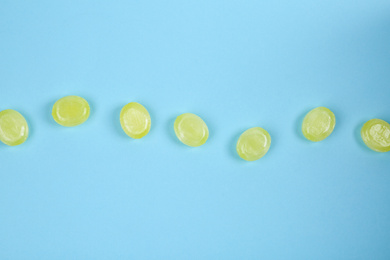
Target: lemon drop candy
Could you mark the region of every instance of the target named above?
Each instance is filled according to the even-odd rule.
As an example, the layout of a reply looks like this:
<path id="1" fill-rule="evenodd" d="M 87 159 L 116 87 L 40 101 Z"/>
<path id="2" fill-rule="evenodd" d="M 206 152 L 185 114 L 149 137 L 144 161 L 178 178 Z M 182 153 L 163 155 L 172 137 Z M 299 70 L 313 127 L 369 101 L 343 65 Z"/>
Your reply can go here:
<path id="1" fill-rule="evenodd" d="M 193 147 L 197 147 L 203 145 L 207 140 L 209 135 L 209 131 L 207 126 L 205 122 L 198 116 L 194 114 L 190 113 L 185 113 L 178 116 L 174 123 L 174 130 L 177 137 L 181 142 L 189 146 Z"/>
<path id="2" fill-rule="evenodd" d="M 150 115 L 148 111 L 145 107 L 140 104 L 136 102 L 131 102 L 123 107 L 120 113 L 120 120 L 121 126 L 125 133 L 129 136 L 135 139 L 141 138 L 148 134 L 150 130 L 151 126 L 151 120 Z"/>
<path id="3" fill-rule="evenodd" d="M 327 108 L 323 107 L 317 107 L 308 112 L 304 118 L 302 125 L 302 132 L 305 137 L 309 140 L 315 142 L 322 141 L 330 135 L 334 129 L 336 121 L 335 116 L 333 112 Z"/>
<path id="4" fill-rule="evenodd" d="M 390 124 L 383 120 L 379 119 L 371 119 L 364 124 L 361 130 L 361 136 L 365 144 L 371 149 L 377 152 L 386 152 L 390 151 Z"/>
<path id="5" fill-rule="evenodd" d="M 241 134 L 237 142 L 236 149 L 239 156 L 243 159 L 249 161 L 254 161 L 259 159 L 263 157 L 268 151 L 270 147 L 271 143 L 271 138 L 268 132 L 264 129 L 260 127 L 254 127 L 247 130 Z"/>
<path id="6" fill-rule="evenodd" d="M 52 115 L 55 121 L 62 126 L 71 127 L 79 125 L 83 123 L 88 119 L 90 112 L 90 107 L 88 103 L 84 98 L 77 96 L 66 96 L 56 101 L 53 107 L 52 111 Z"/>
<path id="7" fill-rule="evenodd" d="M 0 112 L 0 140 L 5 144 L 10 146 L 14 146 L 19 145 L 25 142 L 28 137 L 29 130 L 27 122 L 24 117 L 20 113 L 16 111 L 11 109 L 7 109 Z"/>

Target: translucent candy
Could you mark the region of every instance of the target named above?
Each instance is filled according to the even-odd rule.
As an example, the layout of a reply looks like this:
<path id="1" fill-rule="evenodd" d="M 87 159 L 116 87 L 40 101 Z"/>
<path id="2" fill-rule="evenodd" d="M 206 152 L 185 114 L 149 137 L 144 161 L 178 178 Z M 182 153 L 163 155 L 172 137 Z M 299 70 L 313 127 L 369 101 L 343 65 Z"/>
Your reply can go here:
<path id="1" fill-rule="evenodd" d="M 238 140 L 236 147 L 237 152 L 240 157 L 245 160 L 250 161 L 254 161 L 259 159 L 265 155 L 268 151 L 270 147 L 271 143 L 271 137 L 267 131 L 260 127 L 255 127 L 249 129 L 242 133 Z"/>
<path id="2" fill-rule="evenodd" d="M 25 142 L 28 137 L 29 130 L 28 125 L 24 117 L 20 113 L 16 111 L 11 109 L 7 109 L 0 112 L 0 141 L 10 146 L 14 146 L 19 145 Z"/>
<path id="3" fill-rule="evenodd" d="M 183 143 L 189 146 L 195 147 L 203 145 L 207 140 L 209 135 L 209 131 L 207 126 L 205 122 L 198 116 L 194 114 L 190 113 L 186 113 L 177 117 L 174 123 L 174 130 L 178 139 Z"/>
<path id="4" fill-rule="evenodd" d="M 56 101 L 53 107 L 52 111 L 52 115 L 55 121 L 62 126 L 71 127 L 79 125 L 83 123 L 88 119 L 90 112 L 90 107 L 88 103 L 84 98 L 77 96 L 66 96 Z"/>
<path id="5" fill-rule="evenodd" d="M 309 140 L 315 142 L 323 140 L 329 136 L 332 132 L 335 126 L 336 121 L 335 116 L 332 111 L 327 108 L 323 107 L 317 107 L 307 113 L 303 121 L 302 126 L 302 132 L 305 137 Z"/>
<path id="6" fill-rule="evenodd" d="M 365 144 L 371 149 L 378 152 L 386 152 L 390 151 L 390 124 L 380 119 L 371 119 L 364 124 L 361 130 L 361 136 Z"/>
<path id="7" fill-rule="evenodd" d="M 135 102 L 131 102 L 124 106 L 121 111 L 120 116 L 120 121 L 122 128 L 127 135 L 133 138 L 138 139 L 143 137 L 149 133 L 151 126 L 151 119 L 149 113 L 145 107 L 140 104 Z"/>

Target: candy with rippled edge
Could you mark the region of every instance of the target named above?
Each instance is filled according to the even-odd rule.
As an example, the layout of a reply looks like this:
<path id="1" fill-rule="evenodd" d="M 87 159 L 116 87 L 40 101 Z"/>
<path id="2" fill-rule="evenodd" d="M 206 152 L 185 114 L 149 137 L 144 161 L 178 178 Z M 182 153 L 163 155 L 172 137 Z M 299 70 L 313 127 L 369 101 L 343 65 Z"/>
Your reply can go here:
<path id="1" fill-rule="evenodd" d="M 77 96 L 66 96 L 56 101 L 53 107 L 52 111 L 52 115 L 55 121 L 62 126 L 71 127 L 79 125 L 83 123 L 88 119 L 90 112 L 90 107 L 88 103 L 84 98 Z"/>
<path id="2" fill-rule="evenodd" d="M 254 127 L 249 129 L 242 133 L 238 140 L 236 147 L 237 152 L 240 157 L 245 160 L 250 161 L 254 161 L 259 159 L 263 157 L 268 151 L 270 147 L 271 143 L 271 138 L 268 132 L 264 129 L 260 127 Z"/>
<path id="3" fill-rule="evenodd" d="M 151 126 L 151 120 L 150 115 L 148 111 L 145 107 L 140 104 L 136 102 L 131 102 L 123 107 L 120 113 L 120 120 L 121 126 L 125 133 L 129 136 L 135 139 L 141 138 L 148 134 L 150 130 Z"/>
<path id="4" fill-rule="evenodd" d="M 302 126 L 302 132 L 305 137 L 309 140 L 315 142 L 321 141 L 328 137 L 333 131 L 335 126 L 336 122 L 335 116 L 333 112 L 327 108 L 323 107 L 317 107 L 307 113 L 303 121 Z"/>
<path id="5" fill-rule="evenodd" d="M 189 146 L 194 147 L 200 146 L 204 144 L 207 140 L 209 135 L 209 131 L 207 126 L 205 122 L 198 116 L 194 114 L 190 113 L 186 113 L 177 117 L 174 123 L 174 130 L 177 137 L 181 142 Z"/>
<path id="6" fill-rule="evenodd" d="M 377 152 L 386 152 L 390 151 L 390 124 L 383 120 L 379 119 L 371 119 L 364 124 L 361 130 L 361 136 L 365 144 L 371 149 Z"/>
<path id="7" fill-rule="evenodd" d="M 20 113 L 16 111 L 11 109 L 7 109 L 0 112 L 0 141 L 9 146 L 14 146 L 19 145 L 25 142 L 28 137 L 29 130 L 27 122 L 24 117 Z"/>

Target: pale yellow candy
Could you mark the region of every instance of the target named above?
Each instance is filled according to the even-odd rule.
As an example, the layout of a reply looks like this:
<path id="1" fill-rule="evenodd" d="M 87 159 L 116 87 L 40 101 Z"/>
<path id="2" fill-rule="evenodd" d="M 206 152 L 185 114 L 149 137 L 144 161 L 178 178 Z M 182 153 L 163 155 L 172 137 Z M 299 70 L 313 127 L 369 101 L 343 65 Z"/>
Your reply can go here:
<path id="1" fill-rule="evenodd" d="M 88 103 L 84 98 L 77 96 L 66 96 L 56 101 L 53 107 L 52 111 L 52 115 L 55 121 L 62 126 L 71 127 L 79 125 L 83 123 L 88 119 L 90 112 L 90 107 Z"/>
<path id="2" fill-rule="evenodd" d="M 371 119 L 364 124 L 361 130 L 361 136 L 365 144 L 371 149 L 378 152 L 386 152 L 390 151 L 390 124 L 383 120 L 379 119 Z"/>
<path id="3" fill-rule="evenodd" d="M 120 121 L 122 128 L 127 135 L 133 138 L 138 139 L 143 137 L 149 133 L 151 126 L 151 119 L 149 113 L 145 107 L 140 104 L 135 102 L 131 102 L 124 106 L 121 111 L 120 116 Z"/>
<path id="4" fill-rule="evenodd" d="M 28 137 L 29 130 L 27 122 L 24 117 L 20 113 L 16 111 L 11 109 L 7 109 L 0 112 L 0 141 L 10 146 L 20 145 L 25 142 Z"/>
<path id="5" fill-rule="evenodd" d="M 255 127 L 249 129 L 242 133 L 238 140 L 236 147 L 237 152 L 240 157 L 245 160 L 250 161 L 254 161 L 259 159 L 265 155 L 268 151 L 270 147 L 271 143 L 271 137 L 267 131 L 260 127 Z"/>
<path id="6" fill-rule="evenodd" d="M 317 107 L 312 110 L 306 114 L 302 124 L 302 132 L 305 137 L 310 141 L 317 142 L 322 140 L 328 137 L 332 132 L 335 126 L 336 121 L 335 116 L 332 111 L 327 108 L 323 107 Z"/>
<path id="7" fill-rule="evenodd" d="M 195 147 L 203 145 L 207 140 L 209 135 L 209 131 L 207 126 L 205 122 L 198 116 L 194 114 L 190 113 L 186 113 L 177 117 L 174 123 L 174 130 L 177 137 L 181 142 L 189 146 Z"/>

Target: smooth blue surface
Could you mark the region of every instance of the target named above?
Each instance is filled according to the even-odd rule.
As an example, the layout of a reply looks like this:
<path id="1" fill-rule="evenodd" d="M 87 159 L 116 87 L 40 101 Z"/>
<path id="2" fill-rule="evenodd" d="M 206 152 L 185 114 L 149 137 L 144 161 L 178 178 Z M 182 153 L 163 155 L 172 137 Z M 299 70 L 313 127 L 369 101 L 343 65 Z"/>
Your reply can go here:
<path id="1" fill-rule="evenodd" d="M 9 147 L 0 143 L 0 259 L 305 259 L 390 259 L 390 153 L 375 153 L 362 144 L 359 133 L 362 124 L 372 118 L 390 119 L 390 0 L 335 0 L 259 1 L 254 0 L 134 1 L 30 1 L 0 0 L 0 110 L 11 108 L 20 111 L 28 120 L 32 132 L 26 143 L 17 147 Z M 72 128 L 60 127 L 51 117 L 51 107 L 57 99 L 70 94 L 83 96 L 91 103 L 91 116 L 85 124 Z M 337 120 L 335 131 L 324 142 L 312 143 L 304 139 L 299 130 L 304 113 L 317 106 L 326 106 L 335 113 Z M 175 116 L 191 111 L 201 116 L 209 125 L 210 137 L 206 144 L 198 148 L 187 147 L 178 142 L 172 129 Z M 268 154 L 257 162 L 247 163 L 235 154 L 235 143 L 240 133 L 253 126 L 264 127 L 272 135 L 272 144 Z M 121 107 L 131 101 L 140 102 L 150 110 L 153 129 L 142 140 L 132 140 L 121 130 L 118 117 Z"/>

